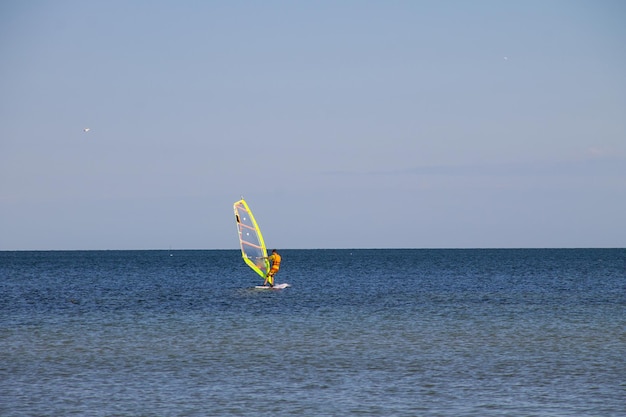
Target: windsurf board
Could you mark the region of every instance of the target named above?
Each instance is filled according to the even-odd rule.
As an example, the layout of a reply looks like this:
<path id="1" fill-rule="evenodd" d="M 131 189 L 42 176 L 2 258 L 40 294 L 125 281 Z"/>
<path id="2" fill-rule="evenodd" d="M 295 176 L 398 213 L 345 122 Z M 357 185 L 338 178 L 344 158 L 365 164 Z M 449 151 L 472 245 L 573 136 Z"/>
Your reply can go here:
<path id="1" fill-rule="evenodd" d="M 286 283 L 282 283 L 280 284 L 276 284 L 272 287 L 268 286 L 256 286 L 253 288 L 258 289 L 272 290 L 283 289 L 289 287 L 290 285 Z"/>

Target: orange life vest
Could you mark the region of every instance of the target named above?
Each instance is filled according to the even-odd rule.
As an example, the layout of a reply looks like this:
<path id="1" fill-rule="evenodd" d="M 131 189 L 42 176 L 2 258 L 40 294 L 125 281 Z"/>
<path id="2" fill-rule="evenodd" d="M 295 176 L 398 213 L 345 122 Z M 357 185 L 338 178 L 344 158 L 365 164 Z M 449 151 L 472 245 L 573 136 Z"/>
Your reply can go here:
<path id="1" fill-rule="evenodd" d="M 272 263 L 272 268 L 276 267 L 277 269 L 280 265 L 281 259 L 281 256 L 277 254 L 279 253 L 274 253 L 268 258 Z"/>

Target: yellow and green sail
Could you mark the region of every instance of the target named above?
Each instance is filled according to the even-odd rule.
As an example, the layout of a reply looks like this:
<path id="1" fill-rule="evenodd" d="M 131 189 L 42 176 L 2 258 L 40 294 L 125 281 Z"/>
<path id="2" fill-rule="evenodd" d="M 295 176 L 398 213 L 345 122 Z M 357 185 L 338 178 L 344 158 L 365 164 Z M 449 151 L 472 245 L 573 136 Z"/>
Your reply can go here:
<path id="1" fill-rule="evenodd" d="M 234 203 L 234 210 L 238 231 L 242 256 L 247 265 L 262 277 L 265 277 L 269 271 L 270 267 L 267 257 L 267 250 L 259 227 L 248 205 L 244 199 L 242 199 Z"/>

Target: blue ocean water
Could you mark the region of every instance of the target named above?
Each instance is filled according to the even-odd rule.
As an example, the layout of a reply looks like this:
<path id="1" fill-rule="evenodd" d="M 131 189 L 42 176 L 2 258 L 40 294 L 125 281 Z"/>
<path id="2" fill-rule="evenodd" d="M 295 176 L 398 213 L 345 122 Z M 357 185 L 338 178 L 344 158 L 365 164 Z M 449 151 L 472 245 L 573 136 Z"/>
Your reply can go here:
<path id="1" fill-rule="evenodd" d="M 526 249 L 522 250 L 282 250 L 283 264 L 276 281 L 293 285 L 281 291 L 254 290 L 261 280 L 243 264 L 238 251 L 132 251 L 0 252 L 0 415 L 7 416 L 357 416 L 626 416 L 626 249 Z"/>

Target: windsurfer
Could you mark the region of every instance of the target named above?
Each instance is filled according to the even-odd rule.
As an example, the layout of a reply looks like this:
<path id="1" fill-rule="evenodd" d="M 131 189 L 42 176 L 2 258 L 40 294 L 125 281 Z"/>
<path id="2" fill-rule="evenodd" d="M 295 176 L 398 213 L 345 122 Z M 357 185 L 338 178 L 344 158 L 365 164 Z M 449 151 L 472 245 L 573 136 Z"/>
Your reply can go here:
<path id="1" fill-rule="evenodd" d="M 266 258 L 271 262 L 271 268 L 265 278 L 264 286 L 269 283 L 269 286 L 272 287 L 274 286 L 274 278 L 275 274 L 279 271 L 280 267 L 281 257 L 274 248 L 271 255 Z"/>

